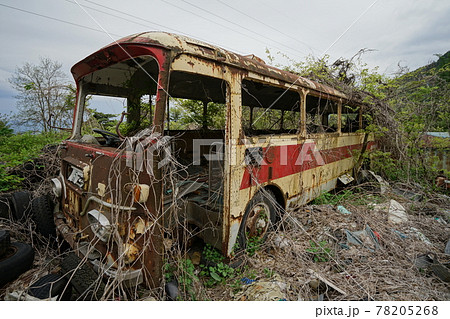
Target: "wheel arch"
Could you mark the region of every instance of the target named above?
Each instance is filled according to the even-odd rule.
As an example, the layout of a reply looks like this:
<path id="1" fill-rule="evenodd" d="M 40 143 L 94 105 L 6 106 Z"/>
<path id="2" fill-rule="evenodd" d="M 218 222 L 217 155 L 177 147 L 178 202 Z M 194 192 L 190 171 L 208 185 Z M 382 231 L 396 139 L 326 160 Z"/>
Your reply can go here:
<path id="1" fill-rule="evenodd" d="M 269 185 L 264 186 L 264 189 L 271 191 L 275 197 L 275 198 L 277 202 L 281 207 L 284 210 L 286 206 L 286 200 L 285 196 L 282 191 L 277 185 L 273 184 L 269 184 Z"/>

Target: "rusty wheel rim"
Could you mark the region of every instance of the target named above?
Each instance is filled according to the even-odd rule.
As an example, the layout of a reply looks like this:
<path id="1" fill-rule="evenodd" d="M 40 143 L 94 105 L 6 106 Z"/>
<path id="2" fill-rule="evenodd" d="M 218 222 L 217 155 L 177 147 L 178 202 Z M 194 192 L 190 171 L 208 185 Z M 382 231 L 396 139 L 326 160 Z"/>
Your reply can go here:
<path id="1" fill-rule="evenodd" d="M 258 203 L 252 207 L 248 214 L 245 224 L 245 234 L 247 241 L 251 238 L 262 239 L 266 234 L 269 228 L 270 224 L 270 210 L 269 206 L 265 203 Z"/>

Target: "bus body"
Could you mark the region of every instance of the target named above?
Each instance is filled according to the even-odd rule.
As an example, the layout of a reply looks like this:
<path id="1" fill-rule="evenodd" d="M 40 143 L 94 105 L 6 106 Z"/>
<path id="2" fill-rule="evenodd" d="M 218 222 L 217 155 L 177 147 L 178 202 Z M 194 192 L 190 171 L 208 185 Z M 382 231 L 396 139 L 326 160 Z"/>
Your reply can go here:
<path id="1" fill-rule="evenodd" d="M 171 236 L 168 231 L 174 224 L 183 223 L 206 242 L 221 250 L 225 256 L 230 256 L 237 247 L 244 247 L 249 240 L 264 239 L 272 223 L 290 207 L 303 204 L 336 187 L 338 178 L 351 174 L 358 154 L 370 144 L 359 131 L 363 127 L 362 105 L 351 103 L 344 94 L 326 86 L 267 65 L 255 56 L 242 56 L 202 42 L 172 34 L 157 32 L 148 32 L 126 37 L 99 50 L 73 66 L 72 73 L 77 85 L 77 96 L 71 137 L 62 144 L 62 166 L 59 178 L 53 180 L 54 193 L 59 197 L 59 210 L 54 214 L 58 231 L 78 254 L 86 256 L 102 274 L 134 284 L 144 283 L 152 288 L 161 284 L 165 241 Z M 87 102 L 91 96 L 109 96 L 125 99 L 127 108 L 126 121 L 118 127 L 117 134 L 96 130 L 101 136 L 95 137 L 89 126 Z M 195 101 L 203 110 L 200 120 L 180 128 L 171 112 L 179 101 Z M 218 114 L 222 114 L 213 125 L 207 121 Z"/>

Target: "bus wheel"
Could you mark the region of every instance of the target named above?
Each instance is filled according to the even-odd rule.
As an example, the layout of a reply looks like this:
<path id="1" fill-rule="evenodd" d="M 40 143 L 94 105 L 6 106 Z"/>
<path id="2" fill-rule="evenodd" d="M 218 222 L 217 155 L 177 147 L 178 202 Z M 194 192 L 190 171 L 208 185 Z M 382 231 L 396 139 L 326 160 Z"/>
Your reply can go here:
<path id="1" fill-rule="evenodd" d="M 260 244 L 265 240 L 276 219 L 276 202 L 275 197 L 271 191 L 267 190 L 264 190 L 257 193 L 247 205 L 244 217 L 241 223 L 239 234 L 239 246 L 243 249 L 248 249 L 249 243 L 254 244 Z"/>

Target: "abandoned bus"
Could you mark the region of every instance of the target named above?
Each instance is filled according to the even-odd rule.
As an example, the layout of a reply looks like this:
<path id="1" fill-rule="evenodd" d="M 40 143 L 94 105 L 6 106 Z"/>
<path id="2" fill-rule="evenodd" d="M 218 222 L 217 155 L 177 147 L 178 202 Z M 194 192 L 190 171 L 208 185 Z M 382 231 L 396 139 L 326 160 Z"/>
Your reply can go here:
<path id="1" fill-rule="evenodd" d="M 264 239 L 272 224 L 290 207 L 303 204 L 336 187 L 338 179 L 349 178 L 355 163 L 355 155 L 369 144 L 359 130 L 363 127 L 362 104 L 351 103 L 344 94 L 326 86 L 267 65 L 256 56 L 242 56 L 202 42 L 170 33 L 148 32 L 126 37 L 99 50 L 73 66 L 72 73 L 77 85 L 77 97 L 71 138 L 63 143 L 61 153 L 62 164 L 60 176 L 53 180 L 53 190 L 59 200 L 55 221 L 58 231 L 80 256 L 85 256 L 101 274 L 135 284 L 144 283 L 152 288 L 161 284 L 164 252 L 176 232 L 171 232 L 173 225 L 181 225 L 228 256 L 252 239 Z M 106 131 L 93 120 L 88 107 L 91 100 L 99 96 L 122 100 L 126 109 L 114 130 Z M 180 112 L 192 120 L 180 124 Z"/>

